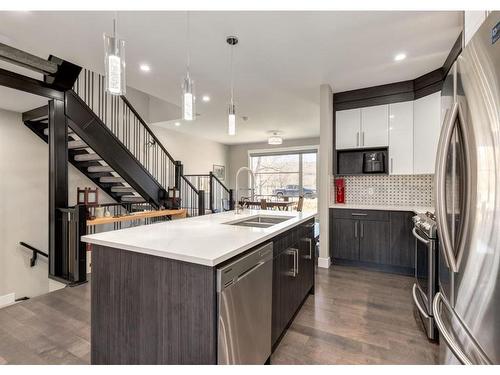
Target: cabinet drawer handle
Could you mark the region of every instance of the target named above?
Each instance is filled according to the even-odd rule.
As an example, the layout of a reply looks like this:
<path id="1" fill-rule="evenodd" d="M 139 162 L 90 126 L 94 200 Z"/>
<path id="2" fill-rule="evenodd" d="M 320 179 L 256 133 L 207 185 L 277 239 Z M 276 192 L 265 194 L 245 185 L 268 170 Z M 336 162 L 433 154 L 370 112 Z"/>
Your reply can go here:
<path id="1" fill-rule="evenodd" d="M 353 213 L 350 215 L 355 216 L 367 216 L 367 214 L 365 213 Z"/>
<path id="2" fill-rule="evenodd" d="M 304 259 L 312 259 L 312 239 L 310 238 L 303 238 L 302 240 L 306 242 L 308 242 L 309 246 L 309 255 L 304 256 Z"/>
<path id="3" fill-rule="evenodd" d="M 364 134 L 365 134 L 363 130 L 362 135 L 362 146 L 364 146 L 364 141 L 365 139 Z"/>
<path id="4" fill-rule="evenodd" d="M 354 226 L 355 224 L 354 229 L 354 237 L 357 238 L 358 236 L 358 221 L 355 221 Z"/>
<path id="5" fill-rule="evenodd" d="M 361 229 L 360 233 L 361 231 L 360 237 L 363 238 L 364 236 L 364 223 L 362 222 L 360 223 Z"/>
<path id="6" fill-rule="evenodd" d="M 295 251 L 295 275 L 298 275 L 299 271 L 299 251 L 298 249 L 294 249 Z"/>
<path id="7" fill-rule="evenodd" d="M 394 162 L 393 164 L 393 159 L 391 156 L 391 173 L 393 173 L 393 168 L 394 170 L 393 166 Z"/>
<path id="8" fill-rule="evenodd" d="M 356 139 L 356 146 L 359 147 L 360 143 L 360 139 L 359 134 L 360 136 L 359 132 L 357 132 Z"/>
<path id="9" fill-rule="evenodd" d="M 298 273 L 298 249 L 294 248 L 290 248 L 286 250 L 286 254 L 288 255 L 292 255 L 293 257 L 293 266 L 292 270 L 287 272 L 289 276 L 296 277 Z"/>

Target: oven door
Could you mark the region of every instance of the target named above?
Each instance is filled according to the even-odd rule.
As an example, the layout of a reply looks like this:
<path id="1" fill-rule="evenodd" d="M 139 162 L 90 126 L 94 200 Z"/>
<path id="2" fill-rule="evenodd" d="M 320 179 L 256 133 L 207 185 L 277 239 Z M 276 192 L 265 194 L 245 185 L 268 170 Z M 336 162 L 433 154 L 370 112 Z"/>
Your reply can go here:
<path id="1" fill-rule="evenodd" d="M 421 231 L 416 227 L 414 227 L 413 232 L 415 239 L 415 286 L 416 290 L 414 293 L 415 302 L 420 311 L 423 309 L 427 315 L 432 316 L 432 305 L 435 289 L 434 281 L 435 275 L 434 267 L 435 267 L 434 241 Z"/>

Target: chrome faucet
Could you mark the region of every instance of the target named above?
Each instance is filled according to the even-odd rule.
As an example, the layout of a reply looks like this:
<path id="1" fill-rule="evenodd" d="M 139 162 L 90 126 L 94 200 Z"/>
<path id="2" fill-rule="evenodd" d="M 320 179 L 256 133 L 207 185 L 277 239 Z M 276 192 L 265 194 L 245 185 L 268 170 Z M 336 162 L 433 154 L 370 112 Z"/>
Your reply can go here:
<path id="1" fill-rule="evenodd" d="M 240 173 L 245 170 L 251 174 L 252 178 L 251 199 L 251 201 L 254 201 L 255 181 L 255 176 L 253 172 L 250 168 L 246 167 L 242 167 L 240 168 L 239 168 L 236 174 L 235 188 L 236 190 L 236 205 L 235 214 L 237 214 L 242 210 L 244 209 L 244 205 L 243 203 L 240 207 L 239 200 L 238 196 L 239 194 L 239 188 L 238 181 Z"/>

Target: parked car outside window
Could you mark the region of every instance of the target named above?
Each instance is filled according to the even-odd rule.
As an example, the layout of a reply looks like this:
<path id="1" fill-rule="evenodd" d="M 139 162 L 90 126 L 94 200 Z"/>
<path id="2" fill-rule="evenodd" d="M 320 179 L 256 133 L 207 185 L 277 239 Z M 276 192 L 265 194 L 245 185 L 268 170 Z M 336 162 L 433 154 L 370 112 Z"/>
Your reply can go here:
<path id="1" fill-rule="evenodd" d="M 280 188 L 274 189 L 273 194 L 274 194 L 278 196 L 286 196 L 290 197 L 297 196 L 301 195 L 300 186 L 298 185 L 286 185 L 284 188 Z M 317 192 L 313 189 L 303 187 L 303 194 L 305 198 L 311 198 L 315 197 L 316 193 Z"/>

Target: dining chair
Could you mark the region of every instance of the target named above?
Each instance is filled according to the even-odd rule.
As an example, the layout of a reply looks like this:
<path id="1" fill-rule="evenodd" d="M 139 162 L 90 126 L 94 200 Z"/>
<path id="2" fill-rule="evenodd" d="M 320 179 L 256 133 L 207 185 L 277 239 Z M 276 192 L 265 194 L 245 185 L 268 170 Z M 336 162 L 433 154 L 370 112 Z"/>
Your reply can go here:
<path id="1" fill-rule="evenodd" d="M 266 210 L 268 209 L 267 200 L 265 199 L 261 199 L 260 202 L 260 209 L 262 210 Z"/>
<path id="2" fill-rule="evenodd" d="M 302 196 L 300 196 L 297 203 L 297 212 L 302 212 L 304 197 Z"/>

